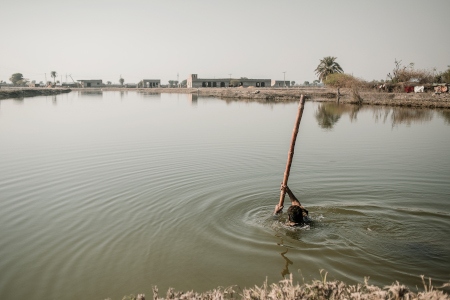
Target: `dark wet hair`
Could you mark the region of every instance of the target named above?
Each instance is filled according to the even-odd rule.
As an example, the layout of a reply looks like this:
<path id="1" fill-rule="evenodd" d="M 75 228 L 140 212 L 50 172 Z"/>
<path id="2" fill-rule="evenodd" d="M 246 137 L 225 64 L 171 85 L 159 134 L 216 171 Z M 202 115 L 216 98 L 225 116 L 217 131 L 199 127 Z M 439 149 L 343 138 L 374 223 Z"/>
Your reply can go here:
<path id="1" fill-rule="evenodd" d="M 289 220 L 290 221 L 295 223 L 302 224 L 304 223 L 303 216 L 303 212 L 301 207 L 296 205 L 293 205 L 288 208 L 287 212 Z"/>

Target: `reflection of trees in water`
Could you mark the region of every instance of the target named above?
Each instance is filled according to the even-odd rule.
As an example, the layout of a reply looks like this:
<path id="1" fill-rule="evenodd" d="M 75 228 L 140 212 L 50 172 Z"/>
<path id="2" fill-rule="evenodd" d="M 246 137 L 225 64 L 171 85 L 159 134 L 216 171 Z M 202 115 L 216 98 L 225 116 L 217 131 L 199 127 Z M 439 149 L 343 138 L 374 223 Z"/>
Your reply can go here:
<path id="1" fill-rule="evenodd" d="M 159 99 L 161 98 L 161 94 L 160 93 L 150 92 L 142 91 L 138 91 L 138 94 L 142 97 L 144 98 Z"/>
<path id="2" fill-rule="evenodd" d="M 449 124 L 450 124 L 450 110 L 443 110 L 439 112 L 443 117 L 446 123 Z"/>
<path id="3" fill-rule="evenodd" d="M 324 103 L 319 105 L 315 115 L 317 121 L 322 128 L 331 129 L 339 120 L 344 113 L 349 113 L 351 121 L 356 120 L 357 114 L 361 106 L 344 105 L 335 103 Z"/>
<path id="4" fill-rule="evenodd" d="M 410 125 L 413 123 L 415 123 L 427 121 L 431 121 L 433 116 L 433 111 L 428 109 L 421 109 L 407 108 L 397 107 L 393 108 L 389 107 L 372 107 L 374 117 L 376 122 L 381 120 L 384 124 L 389 118 L 392 122 L 393 127 L 400 124 Z"/>
<path id="5" fill-rule="evenodd" d="M 342 112 L 336 107 L 324 104 L 320 104 L 318 108 L 315 115 L 316 119 L 321 127 L 323 128 L 330 129 L 338 122 L 342 114 Z"/>
<path id="6" fill-rule="evenodd" d="M 320 126 L 323 128 L 331 129 L 339 120 L 343 114 L 347 113 L 350 117 L 350 121 L 352 122 L 357 120 L 357 116 L 362 106 L 358 105 L 353 105 L 334 103 L 324 103 L 319 105 L 318 109 L 315 116 Z"/>
<path id="7" fill-rule="evenodd" d="M 347 108 L 350 111 L 348 111 L 350 119 L 351 122 L 356 121 L 358 113 L 362 107 L 361 105 L 353 105 Z"/>
<path id="8" fill-rule="evenodd" d="M 434 111 L 429 109 L 423 108 L 388 107 L 351 105 L 332 103 L 323 103 L 318 106 L 315 116 L 319 124 L 322 128 L 331 129 L 339 120 L 344 114 L 348 114 L 351 122 L 358 120 L 356 119 L 359 112 L 368 110 L 371 111 L 376 122 L 380 121 L 384 123 L 388 122 L 392 122 L 392 127 L 400 124 L 411 125 L 412 123 L 432 121 Z M 445 118 L 446 122 L 450 124 L 450 109 L 438 112 Z"/>

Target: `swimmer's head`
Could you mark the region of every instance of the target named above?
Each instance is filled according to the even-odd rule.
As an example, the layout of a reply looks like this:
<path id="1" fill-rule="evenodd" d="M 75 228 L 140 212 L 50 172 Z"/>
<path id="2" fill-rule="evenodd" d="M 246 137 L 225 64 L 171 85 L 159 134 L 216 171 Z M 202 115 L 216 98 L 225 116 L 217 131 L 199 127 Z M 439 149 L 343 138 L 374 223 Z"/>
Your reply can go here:
<path id="1" fill-rule="evenodd" d="M 303 218 L 302 209 L 299 207 L 301 206 L 293 205 L 289 207 L 287 211 L 288 217 L 290 222 L 300 224 L 304 223 L 303 222 Z"/>

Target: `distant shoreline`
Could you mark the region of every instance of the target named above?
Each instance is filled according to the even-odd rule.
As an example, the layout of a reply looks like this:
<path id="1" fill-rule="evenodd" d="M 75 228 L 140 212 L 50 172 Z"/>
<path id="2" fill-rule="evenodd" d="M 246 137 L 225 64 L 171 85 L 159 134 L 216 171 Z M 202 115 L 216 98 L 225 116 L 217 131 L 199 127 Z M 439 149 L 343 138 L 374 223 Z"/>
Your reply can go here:
<path id="1" fill-rule="evenodd" d="M 337 89 L 324 87 L 302 87 L 280 88 L 257 88 L 253 87 L 245 88 L 146 88 L 111 88 L 106 87 L 96 90 L 109 91 L 138 91 L 142 93 L 174 93 L 195 94 L 202 97 L 215 97 L 232 100 L 241 101 L 274 102 L 286 102 L 299 101 L 301 94 L 305 95 L 308 101 L 321 102 L 337 102 Z M 450 93 L 444 93 L 435 96 L 433 93 L 394 93 L 380 92 L 372 90 L 361 90 L 360 95 L 363 100 L 361 104 L 366 105 L 395 106 L 431 108 L 450 108 Z M 351 89 L 340 89 L 340 103 L 356 104 L 357 103 L 353 98 Z M 87 91 L 92 89 L 72 89 L 75 90 Z"/>
<path id="2" fill-rule="evenodd" d="M 301 94 L 305 95 L 308 101 L 321 102 L 337 102 L 337 90 L 333 88 L 321 87 L 310 87 L 272 88 L 162 88 L 113 88 L 104 87 L 100 88 L 73 88 L 69 89 L 57 88 L 16 88 L 0 89 L 0 99 L 30 97 L 44 95 L 53 95 L 75 91 L 136 91 L 142 93 L 171 93 L 194 94 L 203 97 L 215 97 L 239 101 L 239 100 L 263 102 L 285 102 L 298 101 Z M 393 93 L 381 92 L 370 90 L 362 90 L 358 93 L 362 99 L 362 105 L 400 106 L 406 107 L 441 108 L 450 108 L 450 93 L 443 93 L 437 96 L 433 93 Z M 353 98 L 351 89 L 341 89 L 339 102 L 353 104 L 358 103 Z"/>

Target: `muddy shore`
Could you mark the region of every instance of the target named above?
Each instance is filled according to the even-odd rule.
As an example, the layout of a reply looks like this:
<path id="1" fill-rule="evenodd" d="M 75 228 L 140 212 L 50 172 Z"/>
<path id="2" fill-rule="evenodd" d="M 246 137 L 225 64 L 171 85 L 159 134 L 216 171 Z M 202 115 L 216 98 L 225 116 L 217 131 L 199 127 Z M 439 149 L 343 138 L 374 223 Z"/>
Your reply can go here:
<path id="1" fill-rule="evenodd" d="M 0 99 L 20 98 L 40 96 L 55 95 L 63 93 L 67 93 L 71 91 L 71 89 L 59 88 L 3 88 L 1 89 L 0 90 Z"/>
<path id="2" fill-rule="evenodd" d="M 216 97 L 226 99 L 232 101 L 282 102 L 297 101 L 300 99 L 300 95 L 305 95 L 307 101 L 326 102 L 336 102 L 338 98 L 338 93 L 336 89 L 321 87 L 298 87 L 284 89 L 282 88 L 193 88 L 153 88 L 149 89 L 129 88 L 112 88 L 104 87 L 102 88 L 82 88 L 60 89 L 33 88 L 11 89 L 0 89 L 0 99 L 30 97 L 42 95 L 53 95 L 75 91 L 136 91 L 142 93 L 178 93 L 191 94 L 206 97 Z M 372 90 L 360 90 L 359 94 L 362 100 L 363 105 L 399 106 L 406 107 L 441 108 L 450 108 L 450 93 L 435 94 L 430 92 L 426 93 L 394 93 L 380 92 Z M 340 89 L 340 93 L 339 102 L 353 104 L 357 103 L 351 90 L 345 89 Z"/>

